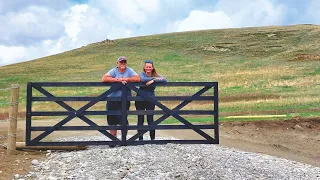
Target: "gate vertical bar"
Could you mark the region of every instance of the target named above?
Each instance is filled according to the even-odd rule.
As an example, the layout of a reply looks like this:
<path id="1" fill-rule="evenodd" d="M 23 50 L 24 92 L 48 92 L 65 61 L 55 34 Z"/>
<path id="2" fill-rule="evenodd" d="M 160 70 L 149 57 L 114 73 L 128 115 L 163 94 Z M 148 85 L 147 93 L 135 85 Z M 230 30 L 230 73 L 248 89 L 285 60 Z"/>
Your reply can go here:
<path id="1" fill-rule="evenodd" d="M 218 94 L 218 82 L 216 82 L 213 89 L 214 91 L 214 113 L 215 111 L 214 116 L 214 137 L 217 141 L 217 144 L 219 144 L 219 119 L 218 121 L 219 116 L 218 101 L 219 101 Z"/>
<path id="2" fill-rule="evenodd" d="M 26 146 L 30 145 L 31 137 L 31 119 L 32 101 L 31 102 L 32 96 L 32 84 L 33 83 L 29 82 L 27 84 L 27 91 L 26 95 L 27 93 L 26 102 Z"/>
<path id="3" fill-rule="evenodd" d="M 121 101 L 122 106 L 121 113 L 121 123 L 122 129 L 121 127 L 122 137 L 122 143 L 120 144 L 124 145 L 127 145 L 126 141 L 127 131 L 127 121 L 128 123 L 127 116 L 127 103 L 128 97 L 127 99 L 128 93 L 127 86 L 123 85 L 122 88 L 122 97 L 121 99 L 122 103 Z"/>

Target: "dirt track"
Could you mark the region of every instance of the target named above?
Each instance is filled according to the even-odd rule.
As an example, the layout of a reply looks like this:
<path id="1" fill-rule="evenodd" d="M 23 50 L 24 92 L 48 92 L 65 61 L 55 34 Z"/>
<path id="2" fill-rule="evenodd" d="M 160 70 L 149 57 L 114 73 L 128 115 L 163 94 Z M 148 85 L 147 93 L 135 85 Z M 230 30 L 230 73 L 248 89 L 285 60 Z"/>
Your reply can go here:
<path id="1" fill-rule="evenodd" d="M 273 121 L 241 122 L 228 122 L 220 123 L 220 145 L 252 152 L 262 153 L 301 162 L 320 167 L 320 118 L 302 119 L 297 118 L 297 119 L 282 121 Z M 23 174 L 29 170 L 32 160 L 44 157 L 46 152 L 30 151 L 17 151 L 16 156 L 6 156 L 6 150 L 0 148 L 0 157 L 2 160 L 0 164 L 0 176 L 10 179 L 14 173 Z M 171 130 L 169 131 L 157 131 L 157 136 L 172 136 L 181 139 L 196 139 L 200 137 L 192 132 L 185 130 L 179 132 Z M 18 130 L 17 141 L 24 141 L 25 131 L 25 123 L 22 121 L 18 121 Z M 0 137 L 6 137 L 7 135 L 7 122 L 0 122 Z M 37 121 L 35 125 L 49 125 L 54 124 L 54 122 L 42 121 Z M 73 132 L 68 134 L 64 133 L 63 136 L 83 135 L 83 132 Z M 6 139 L 0 138 L 0 144 L 3 144 Z M 92 132 L 87 135 L 95 135 L 100 133 Z M 54 133 L 51 137 L 61 136 Z"/>

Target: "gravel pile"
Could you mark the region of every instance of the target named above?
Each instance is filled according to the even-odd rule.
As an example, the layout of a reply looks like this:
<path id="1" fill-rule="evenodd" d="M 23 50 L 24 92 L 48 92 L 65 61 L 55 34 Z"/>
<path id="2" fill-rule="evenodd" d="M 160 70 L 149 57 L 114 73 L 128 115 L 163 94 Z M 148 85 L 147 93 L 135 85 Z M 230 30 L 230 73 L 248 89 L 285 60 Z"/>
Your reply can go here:
<path id="1" fill-rule="evenodd" d="M 33 160 L 33 171 L 26 175 L 16 175 L 15 179 L 90 179 L 94 180 L 109 179 L 190 179 L 298 179 L 311 180 L 320 179 L 320 168 L 263 154 L 245 152 L 240 150 L 225 148 L 218 145 L 190 145 L 168 144 L 164 145 L 118 146 L 114 148 L 107 146 L 94 146 L 90 147 L 86 150 L 80 151 L 65 152 L 59 151 L 54 152 L 48 151 L 47 158 L 43 161 Z M 104 140 L 104 137 L 74 137 L 67 140 Z"/>

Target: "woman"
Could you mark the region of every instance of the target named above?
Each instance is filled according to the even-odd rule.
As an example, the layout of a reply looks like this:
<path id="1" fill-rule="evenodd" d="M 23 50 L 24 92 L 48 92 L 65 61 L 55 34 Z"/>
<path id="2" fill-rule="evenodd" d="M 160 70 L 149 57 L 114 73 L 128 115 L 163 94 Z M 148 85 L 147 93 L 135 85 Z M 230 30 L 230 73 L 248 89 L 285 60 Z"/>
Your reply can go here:
<path id="1" fill-rule="evenodd" d="M 163 77 L 157 74 L 157 72 L 154 66 L 154 64 L 152 60 L 146 60 L 145 63 L 143 70 L 144 71 L 139 74 L 141 81 L 141 82 L 145 82 L 147 86 L 140 87 L 140 90 L 144 91 L 148 96 L 155 96 L 155 87 L 151 87 L 150 85 L 155 82 L 167 82 L 166 78 Z M 137 110 L 154 110 L 156 106 L 152 103 L 148 101 L 136 101 L 135 104 Z M 138 115 L 138 125 L 143 125 L 144 121 L 144 115 Z M 147 120 L 149 126 L 153 123 L 153 115 L 147 115 Z M 150 130 L 150 139 L 153 140 L 155 139 L 155 130 Z M 139 140 L 143 140 L 143 136 L 139 136 Z M 140 132 L 140 130 L 137 131 Z"/>

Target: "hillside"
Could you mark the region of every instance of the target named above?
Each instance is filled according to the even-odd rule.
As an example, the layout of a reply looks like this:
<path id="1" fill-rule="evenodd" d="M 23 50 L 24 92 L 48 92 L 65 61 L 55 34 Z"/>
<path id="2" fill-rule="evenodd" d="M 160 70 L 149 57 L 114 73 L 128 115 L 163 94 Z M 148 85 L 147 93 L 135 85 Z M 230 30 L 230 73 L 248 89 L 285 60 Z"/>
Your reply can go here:
<path id="1" fill-rule="evenodd" d="M 195 31 L 154 35 L 99 42 L 63 53 L 26 62 L 0 67 L 0 89 L 7 88 L 12 84 L 18 83 L 21 87 L 19 110 L 23 113 L 25 109 L 26 82 L 46 82 L 99 81 L 106 71 L 114 67 L 118 56 L 123 55 L 128 58 L 128 65 L 138 72 L 142 70 L 144 59 L 153 59 L 158 72 L 172 82 L 209 81 L 219 81 L 220 99 L 220 109 L 221 117 L 235 115 L 280 114 L 285 114 L 289 117 L 298 116 L 306 117 L 313 116 L 320 116 L 320 26 L 310 25 L 296 25 L 294 26 L 245 28 Z M 8 106 L 9 91 L 1 90 L 0 95 L 0 119 L 5 119 Z M 168 93 L 164 90 L 159 89 L 159 93 Z"/>

